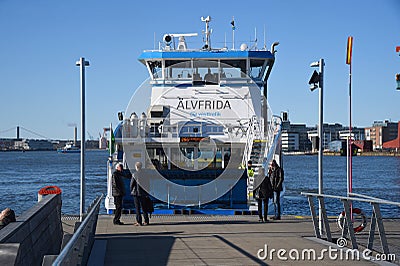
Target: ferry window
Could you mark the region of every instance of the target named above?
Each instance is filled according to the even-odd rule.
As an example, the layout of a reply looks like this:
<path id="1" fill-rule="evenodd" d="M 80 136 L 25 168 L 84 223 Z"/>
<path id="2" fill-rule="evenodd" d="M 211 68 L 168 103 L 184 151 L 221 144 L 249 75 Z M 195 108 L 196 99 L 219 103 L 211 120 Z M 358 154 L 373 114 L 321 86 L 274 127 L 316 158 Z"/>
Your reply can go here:
<path id="1" fill-rule="evenodd" d="M 167 60 L 165 61 L 166 73 L 166 79 L 192 79 L 192 73 L 191 69 L 192 69 L 191 65 L 191 61 L 173 60 Z"/>
<path id="2" fill-rule="evenodd" d="M 221 79 L 237 78 L 241 78 L 245 77 L 246 73 L 246 60 L 221 60 Z"/>
<path id="3" fill-rule="evenodd" d="M 148 61 L 148 66 L 152 74 L 154 79 L 162 78 L 161 77 L 162 64 L 161 61 Z"/>
<path id="4" fill-rule="evenodd" d="M 218 62 L 216 61 L 211 61 L 204 60 L 200 61 L 194 61 L 193 64 L 193 82 L 194 84 L 198 83 L 205 84 L 219 84 L 219 79 Z"/>
<path id="5" fill-rule="evenodd" d="M 266 61 L 262 59 L 251 59 L 250 62 L 250 76 L 251 78 L 255 78 L 262 79 L 264 75 L 263 74 L 265 70 L 264 66 Z"/>

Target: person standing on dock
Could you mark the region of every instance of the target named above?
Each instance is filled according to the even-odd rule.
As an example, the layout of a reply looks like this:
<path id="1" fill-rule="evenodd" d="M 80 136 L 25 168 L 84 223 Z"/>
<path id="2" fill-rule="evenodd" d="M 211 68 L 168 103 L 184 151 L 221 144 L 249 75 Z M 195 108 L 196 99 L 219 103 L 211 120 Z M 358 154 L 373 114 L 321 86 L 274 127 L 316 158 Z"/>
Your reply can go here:
<path id="1" fill-rule="evenodd" d="M 130 187 L 131 191 L 131 195 L 133 196 L 134 200 L 135 209 L 136 215 L 136 221 L 135 225 L 138 226 L 145 225 L 149 225 L 149 216 L 145 209 L 144 209 L 146 197 L 148 197 L 148 195 L 146 191 L 142 188 L 147 180 L 146 180 L 144 174 L 143 176 L 142 163 L 140 162 L 136 162 L 135 167 L 136 171 L 131 179 Z M 142 223 L 142 217 L 141 212 L 143 209 L 144 223 Z"/>
<path id="2" fill-rule="evenodd" d="M 271 168 L 270 170 L 269 168 L 269 172 L 267 176 L 264 175 L 264 169 L 260 168 L 259 172 L 260 176 L 264 178 L 261 184 L 255 189 L 254 194 L 256 197 L 258 205 L 258 208 L 259 222 L 268 222 L 267 213 L 268 215 L 268 209 L 269 199 L 274 197 L 273 196 L 274 192 L 273 193 L 272 185 L 270 179 Z M 264 207 L 263 209 L 263 205 L 264 203 Z M 263 212 L 264 209 L 264 214 Z"/>
<path id="3" fill-rule="evenodd" d="M 132 176 L 128 170 L 129 174 L 126 174 L 123 170 L 123 164 L 119 162 L 116 166 L 116 171 L 113 173 L 112 178 L 112 194 L 114 198 L 115 210 L 113 222 L 114 225 L 123 225 L 123 222 L 119 221 L 122 213 L 122 201 L 125 194 L 125 192 L 123 178 L 131 178 L 131 175 Z"/>
<path id="4" fill-rule="evenodd" d="M 273 190 L 275 193 L 275 201 L 277 212 L 274 217 L 271 218 L 274 220 L 280 220 L 281 218 L 280 196 L 281 191 L 283 191 L 284 172 L 282 168 L 277 164 L 276 160 L 273 160 L 271 166 L 271 181 Z"/>

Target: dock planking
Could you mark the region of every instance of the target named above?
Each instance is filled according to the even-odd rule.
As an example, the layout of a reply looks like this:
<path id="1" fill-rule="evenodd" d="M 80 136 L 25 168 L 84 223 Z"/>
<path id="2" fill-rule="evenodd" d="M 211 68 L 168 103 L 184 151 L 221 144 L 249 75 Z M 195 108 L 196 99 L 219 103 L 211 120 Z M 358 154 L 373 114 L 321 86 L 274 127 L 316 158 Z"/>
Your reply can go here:
<path id="1" fill-rule="evenodd" d="M 134 226 L 134 215 L 123 215 L 121 220 L 126 224 L 118 226 L 112 224 L 112 216 L 106 215 L 99 215 L 95 243 L 89 263 L 108 265 L 218 265 L 280 265 L 284 264 L 313 265 L 339 265 L 375 265 L 371 262 L 363 260 L 330 259 L 326 252 L 323 260 L 308 259 L 307 253 L 305 260 L 301 260 L 301 252 L 305 249 L 312 249 L 316 251 L 316 257 L 320 256 L 323 249 L 328 249 L 327 241 L 316 241 L 313 230 L 310 217 L 286 216 L 280 221 L 272 221 L 268 223 L 259 223 L 256 216 L 218 216 L 196 215 L 154 215 L 149 226 Z M 399 246 L 400 240 L 400 219 L 387 219 L 384 223 L 391 252 L 397 255 L 395 263 L 399 264 L 400 252 Z M 357 235 L 360 245 L 359 251 L 364 251 L 368 233 L 368 229 Z M 264 249 L 266 244 L 268 248 L 268 256 L 264 259 L 260 259 L 257 254 L 260 249 Z M 288 254 L 291 250 L 296 250 L 300 252 L 300 260 L 292 260 Z M 288 252 L 283 256 L 288 260 L 280 260 L 276 252 L 280 249 L 284 249 Z M 380 253 L 379 235 L 375 237 L 374 248 Z M 66 231 L 70 230 L 73 220 L 63 221 Z M 336 228 L 336 219 L 330 219 L 331 228 Z M 333 230 L 333 237 L 339 237 L 341 232 Z M 271 259 L 270 254 L 272 249 L 275 249 Z M 337 248 L 336 244 L 331 244 L 332 248 Z"/>

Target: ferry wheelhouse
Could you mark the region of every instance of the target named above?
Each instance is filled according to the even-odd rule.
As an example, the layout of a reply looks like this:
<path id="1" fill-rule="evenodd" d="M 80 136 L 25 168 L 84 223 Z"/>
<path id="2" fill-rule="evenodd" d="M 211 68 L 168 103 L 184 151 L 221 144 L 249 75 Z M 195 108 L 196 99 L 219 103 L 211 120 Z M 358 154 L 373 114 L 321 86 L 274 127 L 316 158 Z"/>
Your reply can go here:
<path id="1" fill-rule="evenodd" d="M 136 161 L 142 163 L 146 181 L 144 186 L 156 203 L 156 213 L 172 213 L 187 210 L 200 213 L 224 210 L 228 213 L 256 210 L 256 202 L 253 197 L 253 190 L 264 178 L 264 170 L 272 159 L 280 160 L 280 118 L 273 115 L 267 104 L 267 81 L 275 61 L 275 43 L 271 46 L 271 50 L 259 49 L 242 44 L 238 50 L 225 48 L 217 49 L 211 47 L 209 24 L 211 18 L 202 18 L 206 25 L 204 43 L 200 49 L 189 49 L 186 40 L 198 34 L 165 34 L 160 49 L 144 51 L 139 57 L 139 61 L 147 68 L 150 78 L 137 89 L 114 132 L 115 140 L 115 151 L 111 154 L 108 164 L 108 191 L 105 203 L 108 213 L 112 213 L 114 207 L 111 184 L 111 177 L 116 163 L 121 162 L 133 172 Z M 124 202 L 124 209 L 133 211 L 133 200 L 128 192 Z M 251 159 L 254 172 L 248 177 L 247 164 Z M 129 180 L 125 183 L 127 192 Z"/>

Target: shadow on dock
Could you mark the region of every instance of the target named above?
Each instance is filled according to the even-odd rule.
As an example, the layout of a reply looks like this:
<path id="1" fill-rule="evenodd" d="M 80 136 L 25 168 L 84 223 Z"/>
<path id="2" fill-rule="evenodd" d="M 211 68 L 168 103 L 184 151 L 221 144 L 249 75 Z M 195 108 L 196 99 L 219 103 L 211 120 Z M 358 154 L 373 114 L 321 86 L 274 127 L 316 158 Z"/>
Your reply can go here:
<path id="1" fill-rule="evenodd" d="M 272 221 L 268 223 L 258 223 L 258 216 L 218 216 L 196 215 L 154 215 L 149 226 L 134 226 L 135 219 L 133 215 L 123 215 L 121 220 L 126 224 L 120 226 L 112 224 L 112 216 L 99 215 L 95 241 L 88 265 L 294 265 L 371 265 L 375 263 L 362 259 L 331 258 L 322 250 L 327 249 L 329 245 L 337 249 L 336 244 L 316 239 L 314 235 L 312 223 L 310 217 L 302 217 L 286 216 L 280 221 Z M 387 229 L 388 241 L 392 252 L 396 254 L 396 259 L 395 263 L 399 264 L 400 252 L 400 219 L 387 219 L 384 224 Z M 367 232 L 363 232 L 359 235 L 361 252 L 364 248 L 362 243 L 366 241 Z M 290 258 L 288 253 L 292 250 L 299 251 L 300 258 Z M 277 253 L 280 248 L 286 250 L 285 259 L 279 259 Z M 301 257 L 304 250 L 315 250 L 315 257 L 311 254 Z M 332 217 L 329 221 L 333 229 L 337 221 Z M 339 230 L 333 231 L 334 237 L 338 237 Z M 321 254 L 325 254 L 321 259 Z M 379 253 L 379 244 L 377 248 Z"/>

